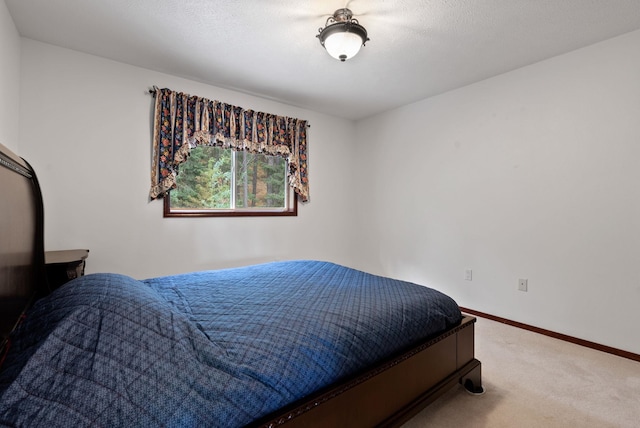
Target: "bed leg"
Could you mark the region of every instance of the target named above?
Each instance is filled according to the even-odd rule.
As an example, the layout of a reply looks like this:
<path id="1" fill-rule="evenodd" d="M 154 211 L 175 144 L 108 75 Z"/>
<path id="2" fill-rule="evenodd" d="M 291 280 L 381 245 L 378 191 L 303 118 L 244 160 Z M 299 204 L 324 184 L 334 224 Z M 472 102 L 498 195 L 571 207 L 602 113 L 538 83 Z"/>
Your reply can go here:
<path id="1" fill-rule="evenodd" d="M 481 365 L 479 362 L 476 366 L 466 374 L 460 378 L 460 382 L 469 393 L 473 395 L 480 395 L 484 394 L 485 390 L 482 385 L 481 374 Z"/>

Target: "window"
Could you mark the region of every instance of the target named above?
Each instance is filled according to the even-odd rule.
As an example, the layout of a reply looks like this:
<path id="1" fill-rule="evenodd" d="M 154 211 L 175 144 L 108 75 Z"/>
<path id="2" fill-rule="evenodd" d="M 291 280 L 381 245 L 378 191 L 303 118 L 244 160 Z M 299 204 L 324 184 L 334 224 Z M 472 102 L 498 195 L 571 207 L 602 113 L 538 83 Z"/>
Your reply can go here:
<path id="1" fill-rule="evenodd" d="M 165 200 L 164 213 L 165 217 L 187 216 L 262 216 L 297 215 L 297 203 L 296 198 L 287 182 L 287 161 L 284 157 L 252 153 L 245 151 L 236 151 L 223 147 L 201 145 L 192 149 L 188 160 L 181 165 L 176 180 L 176 188 L 171 190 Z"/>

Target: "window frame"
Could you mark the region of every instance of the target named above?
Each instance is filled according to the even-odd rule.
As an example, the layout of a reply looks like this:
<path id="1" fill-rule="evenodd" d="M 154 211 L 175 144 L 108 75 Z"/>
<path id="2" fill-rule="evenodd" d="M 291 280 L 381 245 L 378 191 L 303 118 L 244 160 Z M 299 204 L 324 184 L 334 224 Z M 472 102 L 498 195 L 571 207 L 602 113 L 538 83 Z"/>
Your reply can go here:
<path id="1" fill-rule="evenodd" d="M 297 216 L 297 212 L 298 198 L 292 186 L 288 184 L 287 178 L 285 178 L 285 185 L 286 191 L 285 200 L 287 207 L 283 208 L 270 208 L 266 207 L 258 208 L 211 209 L 171 209 L 171 199 L 170 194 L 171 190 L 164 195 L 163 210 L 163 217 L 254 217 L 277 216 Z M 234 161 L 232 169 L 235 170 L 235 158 L 238 151 L 233 150 L 233 155 Z M 286 162 L 284 167 L 288 168 Z"/>
<path id="2" fill-rule="evenodd" d="M 164 204 L 163 217 L 255 217 L 278 216 L 297 216 L 298 210 L 297 211 L 298 201 L 297 197 L 289 185 L 289 193 L 293 193 L 292 198 L 292 206 L 285 210 L 277 209 L 243 209 L 225 210 L 221 209 L 213 210 L 171 210 L 169 193 L 164 196 Z"/>

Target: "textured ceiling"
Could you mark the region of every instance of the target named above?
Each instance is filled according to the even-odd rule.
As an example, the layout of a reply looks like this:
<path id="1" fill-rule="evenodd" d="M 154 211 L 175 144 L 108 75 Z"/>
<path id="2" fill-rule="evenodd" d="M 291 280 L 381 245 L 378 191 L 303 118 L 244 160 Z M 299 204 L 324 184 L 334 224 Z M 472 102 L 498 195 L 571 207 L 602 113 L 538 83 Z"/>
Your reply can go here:
<path id="1" fill-rule="evenodd" d="M 640 0 L 268 0 L 5 0 L 20 34 L 25 37 L 202 82 L 243 92 L 350 119 L 359 119 L 459 87 L 640 28 Z M 356 57 L 344 63 L 334 60 L 323 50 L 315 36 L 333 11 L 347 5 L 368 32 L 371 39 Z"/>

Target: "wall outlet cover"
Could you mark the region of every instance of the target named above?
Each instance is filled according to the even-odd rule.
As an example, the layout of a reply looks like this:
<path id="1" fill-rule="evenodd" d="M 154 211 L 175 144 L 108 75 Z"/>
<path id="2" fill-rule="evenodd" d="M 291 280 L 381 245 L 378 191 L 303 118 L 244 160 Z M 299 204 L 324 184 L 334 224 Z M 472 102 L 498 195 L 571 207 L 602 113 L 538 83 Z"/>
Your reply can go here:
<path id="1" fill-rule="evenodd" d="M 526 279 L 519 279 L 518 285 L 518 289 L 521 291 L 528 291 L 528 280 Z"/>

